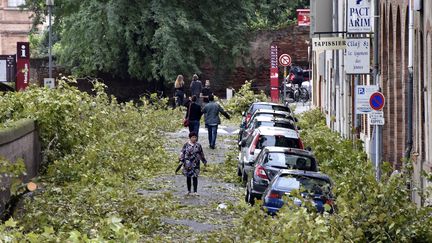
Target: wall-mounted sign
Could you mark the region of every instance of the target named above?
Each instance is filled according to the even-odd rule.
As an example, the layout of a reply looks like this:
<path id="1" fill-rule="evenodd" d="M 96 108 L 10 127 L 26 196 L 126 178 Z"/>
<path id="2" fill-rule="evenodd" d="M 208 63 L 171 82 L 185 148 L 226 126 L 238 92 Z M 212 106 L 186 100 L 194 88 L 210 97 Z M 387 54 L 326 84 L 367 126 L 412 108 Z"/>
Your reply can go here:
<path id="1" fill-rule="evenodd" d="M 310 26 L 311 21 L 310 16 L 310 9 L 297 9 L 297 14 L 298 26 Z"/>
<path id="2" fill-rule="evenodd" d="M 16 86 L 16 91 L 23 90 L 27 87 L 28 87 L 30 80 L 30 59 L 29 42 L 17 42 L 17 65 Z"/>
<path id="3" fill-rule="evenodd" d="M 346 44 L 347 45 L 345 59 L 345 69 L 347 74 L 370 74 L 370 38 L 357 38 L 355 39 L 347 39 Z"/>
<path id="4" fill-rule="evenodd" d="M 372 94 L 378 91 L 378 86 L 374 85 L 357 85 L 355 88 L 355 113 L 356 115 L 361 114 L 368 114 L 375 111 L 371 107 L 370 103 L 370 99 Z"/>
<path id="5" fill-rule="evenodd" d="M 347 13 L 347 33 L 368 33 L 372 31 L 371 16 L 372 18 L 371 7 L 371 0 L 348 0 L 346 15 Z"/>
<path id="6" fill-rule="evenodd" d="M 346 47 L 346 39 L 341 37 L 327 37 L 323 38 L 313 38 L 312 41 L 312 48 L 314 51 L 331 50 L 345 49 Z"/>

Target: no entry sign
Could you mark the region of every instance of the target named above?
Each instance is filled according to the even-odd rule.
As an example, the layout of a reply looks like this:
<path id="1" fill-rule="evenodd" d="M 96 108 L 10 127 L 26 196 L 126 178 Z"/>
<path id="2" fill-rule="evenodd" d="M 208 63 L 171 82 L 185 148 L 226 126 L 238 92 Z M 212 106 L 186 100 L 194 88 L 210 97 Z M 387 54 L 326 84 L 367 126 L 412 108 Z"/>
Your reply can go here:
<path id="1" fill-rule="evenodd" d="M 370 105 L 373 110 L 380 110 L 384 107 L 385 101 L 384 95 L 380 92 L 375 92 L 370 96 L 370 100 L 369 101 Z"/>
<path id="2" fill-rule="evenodd" d="M 291 59 L 290 55 L 286 54 L 282 54 L 279 58 L 279 61 L 280 65 L 284 66 L 287 67 L 285 66 L 290 66 L 291 64 Z"/>

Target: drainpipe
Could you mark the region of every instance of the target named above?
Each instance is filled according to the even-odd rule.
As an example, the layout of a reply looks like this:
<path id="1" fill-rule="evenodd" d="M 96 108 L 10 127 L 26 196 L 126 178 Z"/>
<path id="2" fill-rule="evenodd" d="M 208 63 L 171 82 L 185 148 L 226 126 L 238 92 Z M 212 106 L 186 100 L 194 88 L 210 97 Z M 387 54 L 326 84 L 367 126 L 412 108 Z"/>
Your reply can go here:
<path id="1" fill-rule="evenodd" d="M 413 10 L 412 1 L 410 1 L 409 6 L 409 38 L 408 49 L 409 47 L 408 54 L 408 68 L 409 76 L 408 80 L 407 105 L 407 128 L 406 145 L 404 157 L 407 162 L 410 158 L 413 145 L 413 48 L 414 16 Z"/>

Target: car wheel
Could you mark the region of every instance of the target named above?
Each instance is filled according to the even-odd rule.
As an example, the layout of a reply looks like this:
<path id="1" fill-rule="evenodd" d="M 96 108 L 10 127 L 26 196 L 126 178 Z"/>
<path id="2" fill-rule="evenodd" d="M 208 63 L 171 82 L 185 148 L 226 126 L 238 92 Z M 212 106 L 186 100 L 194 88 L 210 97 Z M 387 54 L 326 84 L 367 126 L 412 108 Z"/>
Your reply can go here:
<path id="1" fill-rule="evenodd" d="M 255 198 L 252 193 L 250 188 L 249 185 L 246 189 L 246 202 L 253 206 L 255 202 Z"/>
<path id="2" fill-rule="evenodd" d="M 247 175 L 245 171 L 243 169 L 242 178 L 242 185 L 245 186 L 247 185 Z"/>
<path id="3" fill-rule="evenodd" d="M 237 174 L 240 178 L 242 175 L 242 173 L 240 168 L 238 166 L 237 170 Z"/>

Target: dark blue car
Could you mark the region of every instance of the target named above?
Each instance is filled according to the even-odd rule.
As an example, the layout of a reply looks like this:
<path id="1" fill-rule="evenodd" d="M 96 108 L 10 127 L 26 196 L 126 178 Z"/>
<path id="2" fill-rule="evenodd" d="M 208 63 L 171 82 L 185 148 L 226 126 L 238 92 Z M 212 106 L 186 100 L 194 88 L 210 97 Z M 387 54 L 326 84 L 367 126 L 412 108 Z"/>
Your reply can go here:
<path id="1" fill-rule="evenodd" d="M 263 206 L 269 214 L 276 214 L 283 205 L 286 204 L 286 200 L 292 200 L 296 206 L 302 206 L 306 200 L 316 207 L 317 212 L 323 213 L 325 211 L 332 214 L 334 210 L 334 199 L 331 191 L 332 187 L 331 179 L 327 175 L 317 172 L 293 170 L 281 170 L 278 175 L 276 175 L 267 188 L 263 195 Z M 301 195 L 302 198 L 295 197 L 290 195 L 293 190 L 297 190 Z"/>

